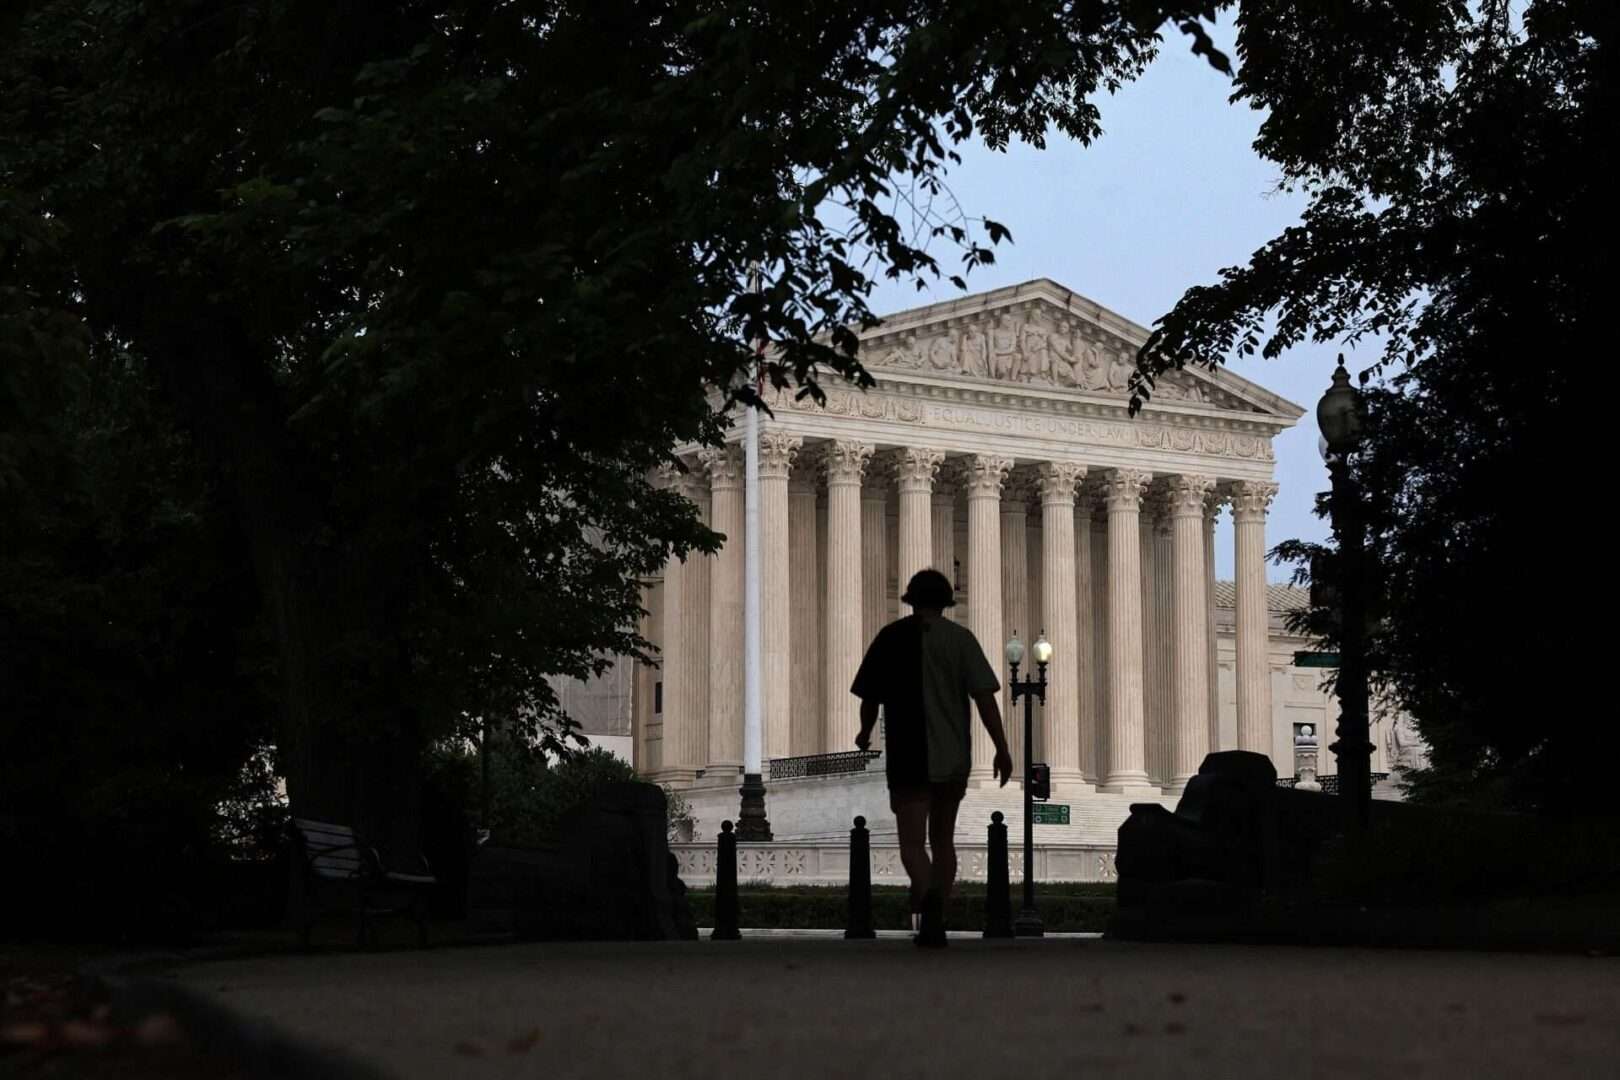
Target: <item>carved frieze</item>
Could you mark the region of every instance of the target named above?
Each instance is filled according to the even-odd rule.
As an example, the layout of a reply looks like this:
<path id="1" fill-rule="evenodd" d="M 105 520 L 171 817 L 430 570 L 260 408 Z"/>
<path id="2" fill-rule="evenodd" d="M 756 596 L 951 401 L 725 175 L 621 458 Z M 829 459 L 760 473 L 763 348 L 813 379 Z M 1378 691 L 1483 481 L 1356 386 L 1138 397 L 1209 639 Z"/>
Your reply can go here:
<path id="1" fill-rule="evenodd" d="M 866 367 L 1070 389 L 1127 398 L 1136 349 L 1128 342 L 1059 310 L 1033 305 L 892 334 L 878 333 L 863 344 L 860 357 Z M 1170 371 L 1159 377 L 1151 393 L 1155 402 L 1211 404 L 1248 411 L 1253 407 L 1186 372 Z"/>

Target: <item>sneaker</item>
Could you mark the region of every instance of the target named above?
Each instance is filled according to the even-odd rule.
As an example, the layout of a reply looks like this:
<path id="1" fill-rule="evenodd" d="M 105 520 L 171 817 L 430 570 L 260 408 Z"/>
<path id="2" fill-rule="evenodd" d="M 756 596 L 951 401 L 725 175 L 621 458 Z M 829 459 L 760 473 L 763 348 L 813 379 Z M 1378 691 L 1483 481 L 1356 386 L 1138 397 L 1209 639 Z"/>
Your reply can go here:
<path id="1" fill-rule="evenodd" d="M 943 912 L 943 898 L 937 893 L 930 892 L 925 899 L 918 932 L 913 939 L 916 946 L 937 948 L 945 947 L 948 942 L 944 927 Z"/>

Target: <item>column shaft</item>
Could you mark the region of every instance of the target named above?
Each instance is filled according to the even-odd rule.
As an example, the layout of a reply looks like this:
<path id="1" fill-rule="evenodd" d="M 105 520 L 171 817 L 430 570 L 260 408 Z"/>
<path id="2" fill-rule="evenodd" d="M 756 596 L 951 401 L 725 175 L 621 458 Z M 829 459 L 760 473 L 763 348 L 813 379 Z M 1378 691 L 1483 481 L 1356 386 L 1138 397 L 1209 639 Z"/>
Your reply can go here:
<path id="1" fill-rule="evenodd" d="M 898 586 L 903 596 L 906 585 L 915 573 L 930 566 L 933 560 L 932 523 L 932 491 L 935 478 L 945 456 L 940 451 L 918 447 L 908 447 L 897 452 L 895 459 L 899 516 L 899 549 Z"/>
<path id="2" fill-rule="evenodd" d="M 1225 495 L 1213 491 L 1206 497 L 1203 521 L 1203 536 L 1205 567 L 1206 625 L 1206 639 L 1208 686 L 1208 746 L 1211 751 L 1221 750 L 1219 702 L 1219 671 L 1217 657 L 1217 638 L 1215 596 L 1215 585 L 1217 578 L 1215 560 L 1215 537 L 1216 519 Z"/>
<path id="3" fill-rule="evenodd" d="M 696 659 L 688 625 L 691 594 L 688 580 L 696 571 L 691 563 L 671 553 L 666 560 L 663 577 L 660 648 L 663 707 L 661 767 L 658 778 L 687 783 L 693 779 L 702 762 L 692 756 L 692 733 L 696 700 L 691 679 Z M 672 466 L 660 469 L 660 483 L 685 497 L 691 497 L 691 487 L 688 476 Z"/>
<path id="4" fill-rule="evenodd" d="M 1174 552 L 1171 534 L 1166 477 L 1156 502 L 1153 535 L 1154 547 L 1153 604 L 1154 649 L 1157 668 L 1154 693 L 1157 704 L 1160 771 L 1156 778 L 1159 783 L 1169 783 L 1173 772 L 1173 604 L 1173 570 Z"/>
<path id="5" fill-rule="evenodd" d="M 1094 737 L 1096 766 L 1099 782 L 1105 777 L 1110 759 L 1109 742 L 1109 624 L 1108 620 L 1109 564 L 1108 531 L 1105 490 L 1093 489 L 1093 513 L 1087 524 L 1091 532 L 1092 590 L 1093 604 L 1089 619 L 1092 628 L 1093 668 L 1095 674 L 1092 690 L 1095 725 Z"/>
<path id="6" fill-rule="evenodd" d="M 1077 677 L 1080 769 L 1086 781 L 1095 784 L 1098 779 L 1097 739 L 1098 717 L 1096 686 L 1101 669 L 1096 662 L 1094 598 L 1095 594 L 1091 520 L 1093 500 L 1092 490 L 1088 488 L 1077 499 L 1074 517 L 1074 548 L 1077 651 Z"/>
<path id="7" fill-rule="evenodd" d="M 1042 575 L 1044 628 L 1053 648 L 1045 708 L 1045 750 L 1054 783 L 1076 784 L 1082 780 L 1080 743 L 1079 636 L 1077 630 L 1074 518 L 1075 488 L 1085 474 L 1084 466 L 1066 462 L 1051 462 L 1039 466 L 1042 507 L 1043 561 Z"/>
<path id="8" fill-rule="evenodd" d="M 689 762 L 694 774 L 708 763 L 710 732 L 710 667 L 708 651 L 711 626 L 711 587 L 713 556 L 695 552 L 689 555 L 685 571 L 682 628 L 689 643 L 685 651 L 684 681 L 687 688 L 684 701 L 688 716 L 682 734 L 681 762 L 683 767 Z M 700 518 L 707 524 L 712 522 L 708 486 L 698 469 L 686 476 L 688 496 L 697 505 Z"/>
<path id="9" fill-rule="evenodd" d="M 705 450 L 701 456 L 710 478 L 712 528 L 725 537 L 711 567 L 709 634 L 708 638 L 709 718 L 708 773 L 736 772 L 742 764 L 744 535 L 743 464 L 739 446 Z"/>
<path id="10" fill-rule="evenodd" d="M 1271 756 L 1273 748 L 1265 562 L 1265 517 L 1270 502 L 1277 492 L 1277 485 L 1264 482 L 1242 482 L 1235 485 L 1232 492 L 1235 535 L 1237 717 L 1238 747 Z"/>
<path id="11" fill-rule="evenodd" d="M 1151 475 L 1139 470 L 1117 469 L 1105 473 L 1104 488 L 1108 513 L 1108 574 L 1109 686 L 1108 742 L 1109 756 L 1104 785 L 1116 791 L 1142 790 L 1149 783 L 1145 767 L 1143 678 L 1140 502 Z"/>
<path id="12" fill-rule="evenodd" d="M 1160 698 L 1160 652 L 1158 646 L 1158 612 L 1155 592 L 1157 551 L 1154 537 L 1157 515 L 1156 499 L 1158 493 L 1152 481 L 1146 490 L 1138 519 L 1138 555 L 1140 578 L 1140 619 L 1142 628 L 1144 739 L 1144 769 L 1155 784 L 1164 782 L 1163 743 L 1163 713 Z"/>
<path id="13" fill-rule="evenodd" d="M 820 579 L 817 518 L 817 490 L 815 464 L 802 458 L 795 466 L 789 482 L 790 676 L 790 699 L 791 753 L 796 756 L 819 753 L 825 740 L 820 696 L 824 681 L 820 657 L 820 607 L 824 584 Z"/>
<path id="14" fill-rule="evenodd" d="M 1214 483 L 1208 476 L 1175 476 L 1168 491 L 1172 538 L 1172 632 L 1171 783 L 1180 789 L 1195 775 L 1209 749 L 1208 734 L 1209 673 L 1207 643 L 1208 602 L 1205 587 L 1206 563 L 1203 536 L 1204 502 Z"/>
<path id="15" fill-rule="evenodd" d="M 937 569 L 951 581 L 954 587 L 958 582 L 954 567 L 956 561 L 955 544 L 955 495 L 948 484 L 940 484 L 941 490 L 936 490 L 932 497 L 931 538 L 932 551 L 930 565 Z M 945 610 L 945 616 L 954 621 L 958 616 L 959 608 L 950 608 Z"/>
<path id="16" fill-rule="evenodd" d="M 1003 667 L 1002 525 L 1000 492 L 1012 462 L 1007 458 L 979 455 L 968 459 L 963 475 L 967 494 L 968 537 L 967 570 L 969 605 L 967 613 L 968 625 L 994 668 L 999 672 Z M 972 775 L 981 781 L 991 779 L 994 750 L 985 727 L 975 714 L 970 720 L 972 727 Z"/>
<path id="17" fill-rule="evenodd" d="M 887 621 L 887 591 L 888 573 L 886 480 L 880 475 L 871 475 L 878 470 L 869 469 L 860 497 L 861 529 L 861 572 L 862 606 L 861 636 L 863 652 Z"/>
<path id="18" fill-rule="evenodd" d="M 789 561 L 790 557 L 788 483 L 792 463 L 802 444 L 801 438 L 778 431 L 764 431 L 760 436 L 759 469 L 762 651 L 761 668 L 763 759 L 768 760 L 791 755 L 790 653 L 791 643 Z"/>
<path id="19" fill-rule="evenodd" d="M 826 624 L 826 651 L 825 674 L 826 730 L 825 753 L 852 750 L 859 727 L 859 703 L 849 690 L 864 651 L 863 628 L 863 599 L 866 589 L 863 577 L 866 571 L 864 513 L 860 484 L 873 450 L 870 444 L 844 441 L 829 444 L 822 459 L 827 483 Z"/>
<path id="20" fill-rule="evenodd" d="M 1029 576 L 1027 566 L 1028 539 L 1027 532 L 1027 492 L 1022 477 L 1014 476 L 1005 483 L 1000 508 L 1001 587 L 1003 618 L 1003 637 L 1011 637 L 1015 632 L 1027 648 L 1035 639 L 1035 632 L 1030 625 L 1028 598 Z M 1004 690 L 1002 707 L 1010 746 L 1015 760 L 1015 775 L 1021 775 L 1024 760 L 1023 729 L 1019 704 L 1013 702 L 1009 691 Z M 1008 681 L 1004 657 L 998 655 L 991 658 L 1004 685 Z"/>

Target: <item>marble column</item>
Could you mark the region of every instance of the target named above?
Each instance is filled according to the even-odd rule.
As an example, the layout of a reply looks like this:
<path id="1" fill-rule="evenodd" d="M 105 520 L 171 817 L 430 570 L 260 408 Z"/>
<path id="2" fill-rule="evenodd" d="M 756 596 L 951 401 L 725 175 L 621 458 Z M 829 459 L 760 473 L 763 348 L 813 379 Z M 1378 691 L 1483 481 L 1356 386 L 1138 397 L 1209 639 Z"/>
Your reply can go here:
<path id="1" fill-rule="evenodd" d="M 766 431 L 760 434 L 759 463 L 762 671 L 761 678 L 763 757 L 766 763 L 772 758 L 791 756 L 790 654 L 791 650 L 789 501 L 788 481 L 794 459 L 802 445 L 802 439 L 779 431 Z"/>
<path id="2" fill-rule="evenodd" d="M 737 772 L 742 764 L 744 529 L 743 464 L 740 447 L 734 444 L 721 448 L 704 450 L 700 456 L 711 481 L 711 527 L 725 537 L 711 567 L 708 654 L 709 705 L 709 739 L 707 772 L 717 775 Z"/>
<path id="3" fill-rule="evenodd" d="M 1157 675 L 1154 692 L 1157 705 L 1160 772 L 1156 778 L 1160 784 L 1169 783 L 1173 772 L 1173 570 L 1174 552 L 1172 540 L 1168 485 L 1170 477 L 1156 485 L 1160 488 L 1155 502 L 1153 599 L 1154 603 L 1153 627 Z"/>
<path id="4" fill-rule="evenodd" d="M 682 605 L 684 612 L 683 625 L 690 643 L 685 651 L 684 681 L 689 689 L 684 699 L 689 715 L 683 731 L 682 763 L 690 762 L 694 772 L 707 766 L 710 740 L 710 672 L 707 652 L 711 628 L 711 589 L 713 556 L 696 552 L 689 555 L 686 567 Z M 701 520 L 712 527 L 709 486 L 701 464 L 694 462 L 697 467 L 685 476 L 685 491 L 696 506 Z"/>
<path id="5" fill-rule="evenodd" d="M 1149 788 L 1145 764 L 1144 727 L 1140 513 L 1141 497 L 1152 475 L 1142 470 L 1116 469 L 1104 473 L 1104 489 L 1108 516 L 1108 618 L 1109 640 L 1108 758 L 1104 787 L 1115 792 L 1141 792 Z"/>
<path id="6" fill-rule="evenodd" d="M 1215 482 L 1207 476 L 1185 475 L 1172 477 L 1168 488 L 1168 504 L 1172 535 L 1172 638 L 1170 734 L 1171 784 L 1179 790 L 1196 773 L 1209 750 L 1208 733 L 1209 674 L 1207 640 L 1208 601 L 1205 585 L 1206 565 L 1203 529 L 1205 501 Z"/>
<path id="7" fill-rule="evenodd" d="M 1212 490 L 1205 500 L 1203 523 L 1203 535 L 1205 566 L 1207 671 L 1208 675 L 1208 746 L 1211 751 L 1221 751 L 1219 697 L 1219 672 L 1217 658 L 1217 642 L 1215 588 L 1217 577 L 1215 561 L 1215 538 L 1216 520 L 1226 496 L 1218 490 Z"/>
<path id="8" fill-rule="evenodd" d="M 1091 531 L 1092 587 L 1093 602 L 1090 617 L 1092 635 L 1094 680 L 1092 694 L 1095 723 L 1094 743 L 1096 768 L 1099 782 L 1104 778 L 1110 760 L 1109 741 L 1109 652 L 1108 591 L 1109 573 L 1106 489 L 1091 482 L 1091 515 L 1087 525 Z"/>
<path id="9" fill-rule="evenodd" d="M 1005 482 L 1000 507 L 1000 580 L 1003 609 L 1003 638 L 1010 638 L 1015 632 L 1027 648 L 1035 639 L 1035 631 L 1030 628 L 1028 598 L 1029 575 L 1028 570 L 1027 490 L 1023 477 L 1013 473 Z M 1009 691 L 1004 690 L 1002 706 L 1009 743 L 1015 762 L 1015 775 L 1021 775 L 1024 759 L 1022 713 L 1017 713 Z M 1004 657 L 998 654 L 990 658 L 1005 687 L 1009 674 Z"/>
<path id="10" fill-rule="evenodd" d="M 1077 684 L 1079 699 L 1079 751 L 1081 772 L 1086 782 L 1094 784 L 1098 781 L 1097 735 L 1098 717 L 1096 686 L 1102 668 L 1096 663 L 1095 602 L 1092 520 L 1094 487 L 1086 487 L 1077 497 L 1074 518 L 1074 548 L 1077 651 Z"/>
<path id="11" fill-rule="evenodd" d="M 823 588 L 817 546 L 817 464 L 804 457 L 794 466 L 789 482 L 790 676 L 790 745 L 793 756 L 821 753 L 825 738 L 821 697 L 824 680 L 820 654 L 820 611 Z"/>
<path id="12" fill-rule="evenodd" d="M 1272 756 L 1273 744 L 1265 560 L 1265 520 L 1268 507 L 1278 488 L 1275 483 L 1246 481 L 1235 484 L 1231 490 L 1235 538 L 1237 722 L 1238 748 Z"/>
<path id="13" fill-rule="evenodd" d="M 638 767 L 643 777 L 656 778 L 663 768 L 663 737 L 665 713 L 665 700 L 663 686 L 667 662 L 663 655 L 664 582 L 661 575 L 647 582 L 646 622 L 648 643 L 658 658 L 657 666 L 644 665 L 646 682 L 644 692 L 647 703 L 646 719 L 642 732 L 644 756 Z"/>
<path id="14" fill-rule="evenodd" d="M 1144 769 L 1154 783 L 1164 783 L 1163 740 L 1163 713 L 1160 700 L 1161 679 L 1156 582 L 1157 577 L 1155 531 L 1159 514 L 1159 478 L 1145 486 L 1138 519 L 1138 555 L 1143 666 L 1142 687 L 1144 723 Z"/>
<path id="15" fill-rule="evenodd" d="M 851 751 L 859 728 L 859 702 L 849 691 L 863 653 L 864 538 L 861 482 L 874 449 L 870 444 L 848 441 L 829 442 L 821 458 L 827 485 L 826 620 L 825 700 L 826 736 L 823 752 Z"/>
<path id="16" fill-rule="evenodd" d="M 1026 644 L 1032 643 L 1048 625 L 1044 602 L 1043 573 L 1044 541 L 1039 494 L 1039 478 L 1032 469 L 1029 476 L 1027 491 L 1030 499 L 1028 516 L 1026 564 L 1028 569 L 1027 599 L 1029 628 L 1025 638 Z M 1033 740 L 1029 750 L 1032 760 L 1049 763 L 1045 728 L 1048 712 L 1047 708 L 1036 708 L 1033 717 Z"/>
<path id="17" fill-rule="evenodd" d="M 966 622 L 995 670 L 1001 672 L 1003 665 L 1002 531 L 1001 490 L 1013 462 L 1009 458 L 979 455 L 966 459 L 962 473 L 966 493 L 968 524 L 967 580 L 969 603 Z M 972 779 L 987 781 L 992 778 L 994 749 L 987 732 L 974 711 L 970 722 L 972 729 Z"/>
<path id="18" fill-rule="evenodd" d="M 931 541 L 932 551 L 930 565 L 937 569 L 951 581 L 954 588 L 957 583 L 954 567 L 955 559 L 955 494 L 950 484 L 940 484 L 942 490 L 936 489 L 932 496 Z M 947 618 L 954 620 L 958 617 L 957 608 L 949 608 L 944 612 Z"/>
<path id="19" fill-rule="evenodd" d="M 690 563 L 672 553 L 666 560 L 663 577 L 660 646 L 663 707 L 662 720 L 662 759 L 658 779 L 679 782 L 691 782 L 701 763 L 693 754 L 691 731 L 696 703 L 690 676 L 696 649 L 690 633 L 688 603 L 690 592 L 687 580 L 694 570 Z M 687 476 L 671 466 L 660 470 L 660 484 L 686 497 L 691 495 Z"/>
<path id="20" fill-rule="evenodd" d="M 1043 554 L 1042 583 L 1042 607 L 1047 637 L 1053 646 L 1045 708 L 1045 751 L 1054 783 L 1072 787 L 1082 781 L 1080 738 L 1079 635 L 1077 629 L 1074 519 L 1076 486 L 1086 473 L 1083 465 L 1067 462 L 1047 462 L 1038 467 L 1042 512 Z"/>
<path id="21" fill-rule="evenodd" d="M 930 566 L 933 560 L 932 525 L 932 491 L 935 478 L 945 458 L 941 451 L 919 447 L 906 447 L 897 452 L 895 458 L 899 516 L 899 543 L 898 586 L 902 596 L 907 584 L 915 573 Z"/>
<path id="22" fill-rule="evenodd" d="M 632 706 L 633 766 L 638 776 L 647 776 L 651 770 L 649 762 L 648 738 L 652 716 L 652 686 L 657 673 L 649 664 L 636 663 L 632 691 Z M 637 632 L 649 643 L 655 636 L 652 628 L 655 581 L 649 578 L 643 582 L 640 590 L 642 613 L 637 620 Z"/>
<path id="23" fill-rule="evenodd" d="M 869 462 L 860 496 L 861 532 L 861 584 L 862 594 L 861 645 L 863 653 L 887 621 L 888 556 L 887 547 L 887 478 L 876 464 Z"/>

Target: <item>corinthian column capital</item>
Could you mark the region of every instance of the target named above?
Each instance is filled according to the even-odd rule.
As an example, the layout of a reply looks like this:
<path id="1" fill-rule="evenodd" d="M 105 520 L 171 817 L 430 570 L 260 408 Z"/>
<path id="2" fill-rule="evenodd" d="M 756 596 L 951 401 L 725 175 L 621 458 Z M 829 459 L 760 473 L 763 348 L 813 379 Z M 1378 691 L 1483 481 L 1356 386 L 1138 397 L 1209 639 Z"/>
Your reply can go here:
<path id="1" fill-rule="evenodd" d="M 1043 505 L 1067 503 L 1073 505 L 1076 487 L 1086 474 L 1086 466 L 1071 462 L 1045 462 L 1037 467 L 1037 481 Z"/>
<path id="2" fill-rule="evenodd" d="M 1229 493 L 1217 483 L 1204 498 L 1203 513 L 1206 524 L 1212 526 L 1222 507 L 1230 501 Z"/>
<path id="3" fill-rule="evenodd" d="M 1165 497 L 1170 517 L 1203 517 L 1207 497 L 1214 490 L 1215 480 L 1209 476 L 1183 474 L 1169 477 L 1165 489 Z"/>
<path id="4" fill-rule="evenodd" d="M 923 447 L 907 447 L 896 452 L 892 460 L 898 487 L 902 493 L 911 492 L 929 493 L 932 489 L 935 478 L 946 457 L 942 451 Z"/>
<path id="5" fill-rule="evenodd" d="M 1278 484 L 1270 482 L 1243 481 L 1232 485 L 1230 494 L 1233 507 L 1234 521 L 1263 521 L 1272 500 L 1279 490 Z"/>
<path id="6" fill-rule="evenodd" d="M 1110 469 L 1103 474 L 1100 489 L 1102 497 L 1110 510 L 1124 509 L 1135 510 L 1140 508 L 1142 499 L 1152 480 L 1152 474 L 1146 470 L 1128 469 Z"/>
<path id="7" fill-rule="evenodd" d="M 987 455 L 974 455 L 964 459 L 961 468 L 961 476 L 963 487 L 969 498 L 999 498 L 1004 484 L 1012 467 L 1012 459 Z"/>
<path id="8" fill-rule="evenodd" d="M 786 479 L 789 475 L 794 461 L 803 443 L 802 438 L 778 431 L 760 434 L 759 461 L 761 478 Z"/>
<path id="9" fill-rule="evenodd" d="M 707 448 L 699 452 L 699 461 L 709 475 L 711 486 L 715 491 L 740 489 L 743 482 L 743 460 L 740 446 L 735 443 L 719 448 Z"/>
<path id="10" fill-rule="evenodd" d="M 840 440 L 827 443 L 823 451 L 821 462 L 828 486 L 860 484 L 874 452 L 872 444 L 855 441 Z"/>
<path id="11" fill-rule="evenodd" d="M 655 468 L 653 482 L 656 487 L 673 491 L 689 499 L 695 499 L 702 489 L 700 478 L 689 468 L 685 469 L 673 463 L 664 463 Z"/>

